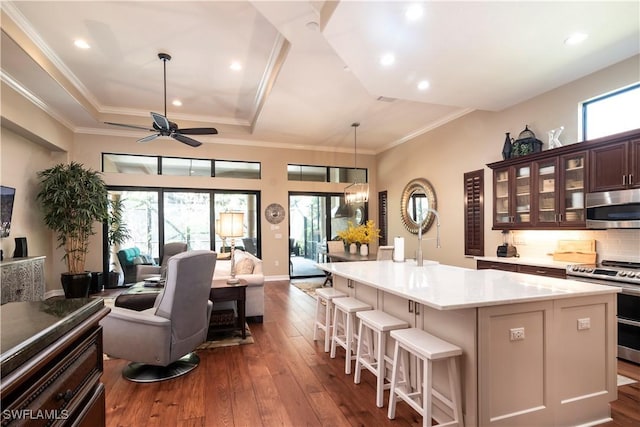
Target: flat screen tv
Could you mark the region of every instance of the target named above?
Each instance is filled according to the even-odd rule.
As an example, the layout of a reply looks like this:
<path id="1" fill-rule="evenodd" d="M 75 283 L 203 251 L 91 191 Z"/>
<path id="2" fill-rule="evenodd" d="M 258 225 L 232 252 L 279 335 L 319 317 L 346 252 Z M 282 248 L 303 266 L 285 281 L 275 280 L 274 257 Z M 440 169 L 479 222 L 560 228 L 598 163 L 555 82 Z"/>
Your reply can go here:
<path id="1" fill-rule="evenodd" d="M 4 186 L 0 186 L 0 221 L 1 225 L 0 232 L 0 238 L 8 237 L 10 233 L 11 221 L 14 202 L 15 194 L 15 188 L 8 187 Z"/>

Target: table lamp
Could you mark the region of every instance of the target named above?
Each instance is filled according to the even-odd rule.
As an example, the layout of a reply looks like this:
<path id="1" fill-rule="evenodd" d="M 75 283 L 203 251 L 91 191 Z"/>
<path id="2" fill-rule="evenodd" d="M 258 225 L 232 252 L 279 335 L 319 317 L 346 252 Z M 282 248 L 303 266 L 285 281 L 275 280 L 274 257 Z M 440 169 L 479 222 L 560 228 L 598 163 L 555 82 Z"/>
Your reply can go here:
<path id="1" fill-rule="evenodd" d="M 238 284 L 239 280 L 235 276 L 235 238 L 244 236 L 244 212 L 224 212 L 220 213 L 219 222 L 219 230 L 218 234 L 222 237 L 231 239 L 231 252 L 230 259 L 231 265 L 230 272 L 231 276 L 227 281 L 228 284 Z"/>

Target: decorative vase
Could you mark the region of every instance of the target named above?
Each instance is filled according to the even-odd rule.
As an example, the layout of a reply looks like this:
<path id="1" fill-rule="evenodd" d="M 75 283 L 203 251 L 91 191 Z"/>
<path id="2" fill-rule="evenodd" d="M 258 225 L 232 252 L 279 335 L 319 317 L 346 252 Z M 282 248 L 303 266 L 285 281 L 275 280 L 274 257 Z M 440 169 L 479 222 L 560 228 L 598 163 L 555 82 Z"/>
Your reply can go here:
<path id="1" fill-rule="evenodd" d="M 502 155 L 504 160 L 509 159 L 511 156 L 512 148 L 512 144 L 509 132 L 506 132 L 506 136 L 502 151 Z"/>
<path id="2" fill-rule="evenodd" d="M 356 243 L 351 243 L 349 247 L 349 253 L 352 254 L 357 254 L 358 251 Z"/>
<path id="3" fill-rule="evenodd" d="M 367 256 L 368 256 L 369 251 L 368 250 L 368 245 L 363 243 L 360 247 L 360 255 L 364 257 Z"/>

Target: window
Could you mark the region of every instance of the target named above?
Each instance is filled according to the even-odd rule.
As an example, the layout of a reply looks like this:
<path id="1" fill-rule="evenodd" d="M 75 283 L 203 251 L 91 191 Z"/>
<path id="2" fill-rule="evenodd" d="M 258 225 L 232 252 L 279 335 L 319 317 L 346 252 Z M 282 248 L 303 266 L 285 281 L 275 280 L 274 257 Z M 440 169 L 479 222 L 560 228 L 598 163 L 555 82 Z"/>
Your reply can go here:
<path id="1" fill-rule="evenodd" d="M 203 176 L 212 177 L 212 172 L 211 160 L 187 159 L 179 158 L 162 157 L 162 175 L 183 176 Z"/>
<path id="2" fill-rule="evenodd" d="M 215 171 L 214 176 L 218 177 L 233 178 L 256 179 L 261 179 L 261 164 L 258 162 L 225 161 L 220 160 L 215 160 Z"/>
<path id="3" fill-rule="evenodd" d="M 633 85 L 595 98 L 582 103 L 582 124 L 583 140 L 593 139 L 634 129 L 640 128 L 640 88 L 640 82 Z"/>
<path id="4" fill-rule="evenodd" d="M 305 165 L 289 164 L 287 168 L 289 181 L 305 181 L 320 182 L 343 183 L 364 183 L 368 182 L 367 169 L 357 168 L 358 169 L 351 168 Z"/>
<path id="5" fill-rule="evenodd" d="M 106 173 L 139 174 L 153 175 L 221 177 L 227 178 L 261 179 L 261 162 L 232 161 L 200 159 L 132 155 L 103 153 L 103 164 L 102 171 Z"/>

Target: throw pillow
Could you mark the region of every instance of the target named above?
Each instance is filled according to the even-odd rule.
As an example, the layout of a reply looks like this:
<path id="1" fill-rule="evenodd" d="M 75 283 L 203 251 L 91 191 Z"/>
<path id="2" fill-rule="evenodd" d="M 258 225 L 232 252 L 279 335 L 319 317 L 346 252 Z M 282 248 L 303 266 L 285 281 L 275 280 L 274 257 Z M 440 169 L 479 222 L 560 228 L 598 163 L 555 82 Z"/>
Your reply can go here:
<path id="1" fill-rule="evenodd" d="M 254 263 L 251 259 L 247 258 L 244 258 L 240 260 L 235 264 L 236 274 L 240 275 L 243 274 L 252 274 L 253 272 L 254 267 Z"/>

